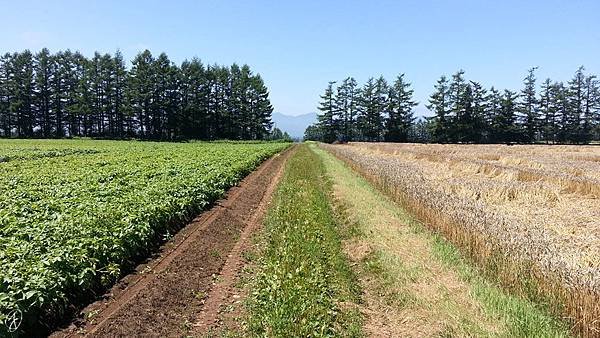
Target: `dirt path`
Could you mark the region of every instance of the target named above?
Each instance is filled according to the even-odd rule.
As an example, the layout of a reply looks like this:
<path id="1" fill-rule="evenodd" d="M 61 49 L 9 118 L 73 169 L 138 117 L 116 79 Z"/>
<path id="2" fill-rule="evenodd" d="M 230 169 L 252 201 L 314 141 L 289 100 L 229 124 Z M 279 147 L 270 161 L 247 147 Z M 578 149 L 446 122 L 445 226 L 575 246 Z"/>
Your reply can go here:
<path id="1" fill-rule="evenodd" d="M 271 197 L 277 186 L 277 184 L 283 173 L 285 166 L 280 164 L 279 167 L 273 178 L 266 186 L 266 190 L 259 205 L 247 221 L 247 225 L 242 232 L 240 237 L 231 251 L 223 267 L 219 276 L 219 281 L 210 291 L 208 295 L 204 306 L 194 326 L 193 336 L 205 336 L 213 332 L 217 332 L 223 330 L 230 330 L 238 323 L 233 323 L 230 317 L 241 314 L 241 310 L 240 306 L 231 310 L 229 314 L 225 316 L 221 316 L 223 312 L 227 311 L 227 307 L 232 307 L 241 302 L 241 299 L 246 297 L 247 290 L 236 288 L 235 283 L 242 272 L 242 268 L 248 263 L 243 256 L 244 252 L 248 252 L 253 250 L 251 240 L 251 236 L 257 232 L 262 225 L 262 220 L 266 213 Z M 227 323 L 222 322 L 227 319 Z"/>
<path id="2" fill-rule="evenodd" d="M 232 296 L 235 277 L 243 265 L 242 254 L 250 236 L 260 223 L 271 195 L 282 173 L 283 164 L 294 150 L 290 149 L 268 160 L 242 181 L 240 185 L 231 189 L 225 199 L 221 200 L 210 210 L 201 215 L 187 226 L 162 248 L 160 256 L 146 264 L 140 265 L 133 274 L 126 277 L 110 290 L 105 299 L 92 304 L 83 311 L 81 318 L 67 328 L 53 333 L 51 337 L 87 336 L 96 337 L 151 336 L 169 337 L 191 335 L 202 335 L 210 330 L 217 319 L 223 302 Z"/>

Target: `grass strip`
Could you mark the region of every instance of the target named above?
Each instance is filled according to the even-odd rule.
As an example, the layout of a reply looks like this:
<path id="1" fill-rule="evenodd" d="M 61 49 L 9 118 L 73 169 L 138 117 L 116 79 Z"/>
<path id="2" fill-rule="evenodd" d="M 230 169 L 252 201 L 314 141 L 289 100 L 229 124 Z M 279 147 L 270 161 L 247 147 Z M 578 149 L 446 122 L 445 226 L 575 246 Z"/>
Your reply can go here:
<path id="1" fill-rule="evenodd" d="M 291 336 L 314 337 L 341 336 L 361 336 L 361 318 L 356 306 L 359 298 L 355 277 L 342 250 L 339 228 L 330 204 L 331 186 L 324 174 L 324 167 L 318 156 L 305 145 L 301 145 L 287 163 L 284 175 L 273 198 L 273 202 L 265 220 L 267 246 L 261 264 L 261 271 L 257 276 L 250 304 L 249 328 L 253 334 L 260 336 Z"/>

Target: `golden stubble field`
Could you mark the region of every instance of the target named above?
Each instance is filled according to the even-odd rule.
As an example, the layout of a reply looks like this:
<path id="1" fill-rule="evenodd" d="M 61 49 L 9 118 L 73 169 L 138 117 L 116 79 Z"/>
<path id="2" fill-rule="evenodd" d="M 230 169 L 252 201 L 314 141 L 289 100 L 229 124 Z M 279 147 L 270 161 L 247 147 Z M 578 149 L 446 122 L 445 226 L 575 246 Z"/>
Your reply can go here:
<path id="1" fill-rule="evenodd" d="M 600 250 L 600 147 L 591 146 L 499 145 L 447 145 L 368 143 L 352 143 L 344 145 L 321 145 L 349 164 L 414 213 L 427 225 L 450 239 L 489 273 L 511 289 L 546 303 L 557 313 L 573 323 L 575 333 L 585 336 L 600 334 Z"/>

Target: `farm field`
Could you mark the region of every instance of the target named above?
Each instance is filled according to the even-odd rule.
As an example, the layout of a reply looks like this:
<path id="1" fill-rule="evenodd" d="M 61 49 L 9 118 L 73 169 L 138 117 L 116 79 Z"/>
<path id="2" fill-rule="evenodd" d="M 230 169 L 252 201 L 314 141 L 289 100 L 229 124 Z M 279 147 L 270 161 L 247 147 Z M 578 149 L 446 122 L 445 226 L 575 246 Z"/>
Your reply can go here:
<path id="1" fill-rule="evenodd" d="M 362 308 L 365 336 L 409 337 L 568 337 L 568 328 L 531 302 L 512 294 L 481 274 L 456 248 L 439 234 L 430 232 L 421 222 L 355 171 L 330 153 L 313 145 L 312 150 L 321 158 L 332 185 L 332 203 L 335 207 L 342 223 L 351 228 L 352 235 L 344 239 L 343 247 L 356 273 L 359 285 L 362 290 Z"/>
<path id="2" fill-rule="evenodd" d="M 223 1 L 154 2 L 150 1 L 81 1 L 76 6 L 48 1 L 4 1 L 0 27 L 4 36 L 0 58 L 0 338 L 232 337 L 569 338 L 600 338 L 600 43 L 600 1 L 385 1 L 373 4 L 359 1 Z"/>
<path id="3" fill-rule="evenodd" d="M 311 143 L 289 147 L 289 143 L 223 142 L 169 143 L 75 140 L 61 141 L 6 140 L 1 143 L 1 256 L 3 315 L 17 308 L 25 315 L 21 333 L 51 333 L 51 337 L 176 336 L 405 336 L 566 337 L 571 335 L 593 337 L 596 333 L 598 248 L 595 171 L 597 151 L 595 147 L 483 146 L 358 143 L 335 145 Z M 208 211 L 206 206 L 224 196 Z"/>
<path id="4" fill-rule="evenodd" d="M 571 146 L 429 145 L 370 143 L 351 143 L 347 145 L 321 145 L 327 150 L 346 162 L 430 227 L 451 241 L 490 275 L 515 293 L 534 299 L 572 324 L 574 333 L 584 336 L 593 336 L 598 333 L 600 312 L 598 305 L 600 282 L 600 210 L 598 206 L 600 187 L 598 180 L 600 151 L 597 147 Z"/>
<path id="5" fill-rule="evenodd" d="M 218 198 L 266 159 L 288 147 L 289 143 L 224 142 L 206 143 L 169 143 L 75 140 L 46 141 L 30 140 L 1 140 L 0 145 L 0 269 L 2 276 L 0 287 L 0 322 L 4 322 L 8 313 L 17 309 L 23 313 L 23 328 L 44 325 L 39 321 L 60 319 L 72 302 L 93 298 L 94 292 L 111 285 L 140 258 L 149 254 L 158 243 L 171 237 L 179 228 Z"/>

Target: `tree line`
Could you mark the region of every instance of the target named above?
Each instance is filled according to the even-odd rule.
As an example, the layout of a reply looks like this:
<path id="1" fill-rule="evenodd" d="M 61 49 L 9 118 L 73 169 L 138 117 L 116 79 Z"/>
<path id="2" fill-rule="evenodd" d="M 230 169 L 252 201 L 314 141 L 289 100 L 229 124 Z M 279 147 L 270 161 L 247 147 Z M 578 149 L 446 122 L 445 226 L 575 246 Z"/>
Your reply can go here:
<path id="1" fill-rule="evenodd" d="M 45 48 L 35 54 L 29 51 L 10 53 L 0 56 L 0 137 L 35 137 L 50 138 L 73 137 L 136 138 L 162 140 L 191 139 L 264 139 L 270 137 L 272 108 L 268 90 L 259 74 L 254 74 L 248 65 L 238 66 L 205 65 L 197 58 L 183 61 L 178 67 L 163 53 L 156 57 L 148 50 L 138 53 L 128 69 L 121 53 L 117 51 L 114 55 L 95 53 L 92 58 L 87 58 L 78 52 L 62 51 L 52 54 Z"/>
<path id="2" fill-rule="evenodd" d="M 308 127 L 305 133 L 305 139 L 320 140 L 325 142 L 342 141 L 375 141 L 406 142 L 409 138 L 409 133 L 415 119 L 413 109 L 418 104 L 412 99 L 413 91 L 404 78 L 404 74 L 400 74 L 391 85 L 382 76 L 376 79 L 371 78 L 363 85 L 359 87 L 357 81 L 351 77 L 344 79 L 339 86 L 334 86 L 337 82 L 329 82 L 318 108 L 321 113 L 316 124 Z"/>
<path id="3" fill-rule="evenodd" d="M 345 79 L 339 87 L 333 88 L 334 82 L 329 83 L 319 107 L 321 112 L 317 123 L 306 129 L 305 138 L 328 142 L 339 141 L 374 141 L 460 143 L 561 143 L 586 144 L 594 140 L 600 140 L 600 85 L 596 75 L 585 75 L 585 69 L 580 67 L 571 80 L 566 83 L 546 79 L 538 89 L 535 73 L 537 68 L 531 68 L 523 80 L 523 88 L 518 92 L 506 89 L 502 91 L 492 87 L 487 91 L 480 82 L 466 80 L 464 71 L 460 70 L 450 77 L 442 76 L 437 82 L 426 106 L 434 115 L 423 119 L 415 120 L 413 108 L 418 104 L 412 99 L 413 91 L 401 74 L 391 86 L 381 77 L 376 80 L 370 78 L 363 87 L 357 88 L 354 78 Z"/>

